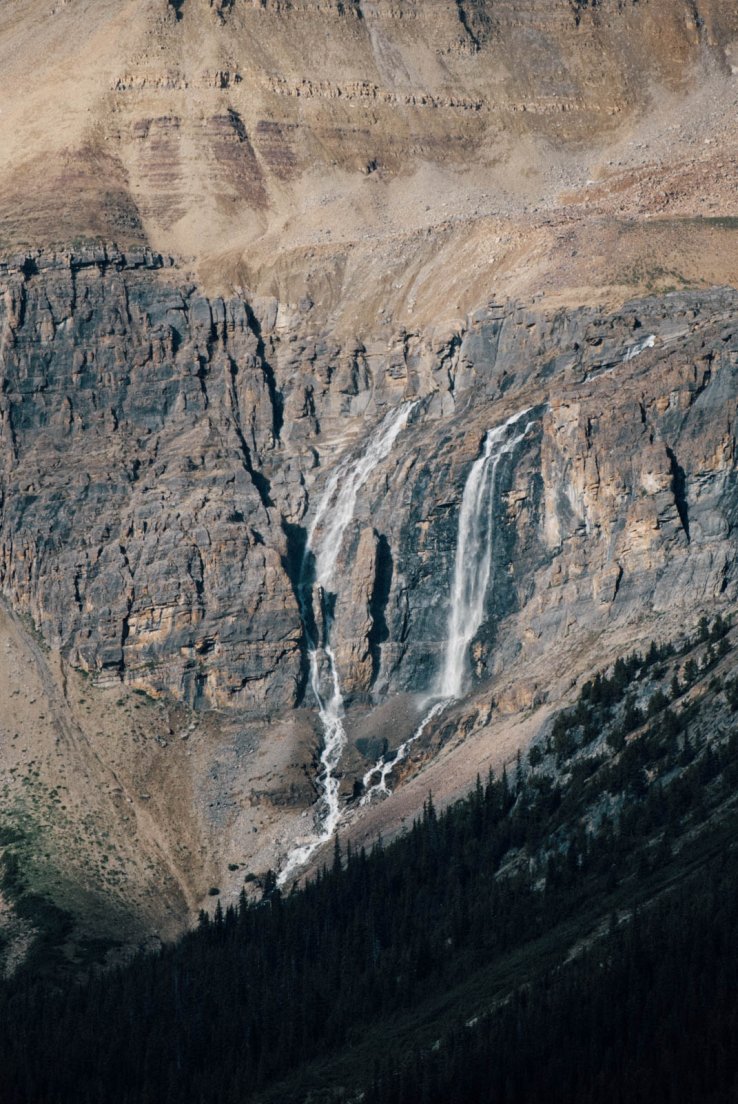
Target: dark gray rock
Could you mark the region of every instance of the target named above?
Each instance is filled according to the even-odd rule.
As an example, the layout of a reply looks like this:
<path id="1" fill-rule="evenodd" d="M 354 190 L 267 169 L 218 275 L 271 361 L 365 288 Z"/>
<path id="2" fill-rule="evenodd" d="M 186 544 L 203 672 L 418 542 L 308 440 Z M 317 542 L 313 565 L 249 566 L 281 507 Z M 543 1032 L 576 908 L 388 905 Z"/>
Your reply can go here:
<path id="1" fill-rule="evenodd" d="M 177 271 L 161 256 L 108 249 L 89 254 L 14 258 L 2 267 L 0 308 L 0 584 L 14 608 L 30 614 L 47 641 L 102 680 L 119 679 L 200 705 L 272 714 L 299 704 L 306 690 L 305 649 L 297 597 L 300 551 L 315 503 L 338 457 L 361 447 L 383 414 L 410 396 L 421 400 L 390 456 L 369 475 L 339 553 L 332 640 L 344 689 L 358 703 L 431 688 L 443 657 L 460 504 L 464 483 L 487 430 L 528 406 L 534 426 L 498 473 L 492 580 L 483 624 L 472 647 L 475 677 L 484 679 L 522 648 L 533 654 L 560 644 L 575 627 L 599 631 L 614 619 L 644 620 L 678 610 L 682 619 L 735 592 L 736 406 L 738 399 L 738 295 L 729 289 L 631 303 L 613 315 L 592 309 L 544 314 L 513 304 L 488 306 L 468 320 L 463 331 L 440 338 L 404 333 L 391 342 L 354 341 L 345 349 L 312 328 L 314 311 L 280 317 L 277 303 L 211 299 L 177 282 Z"/>

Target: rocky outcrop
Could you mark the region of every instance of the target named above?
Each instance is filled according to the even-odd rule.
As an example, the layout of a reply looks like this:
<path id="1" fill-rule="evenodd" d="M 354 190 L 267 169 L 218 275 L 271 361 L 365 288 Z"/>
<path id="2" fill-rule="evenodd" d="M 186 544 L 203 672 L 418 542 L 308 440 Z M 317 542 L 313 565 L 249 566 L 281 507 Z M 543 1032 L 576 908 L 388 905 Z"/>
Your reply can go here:
<path id="1" fill-rule="evenodd" d="M 430 392 L 423 412 L 400 440 L 390 469 L 368 491 L 363 511 L 386 542 L 393 571 L 383 612 L 387 628 L 375 693 L 429 689 L 440 664 L 446 633 L 459 507 L 464 482 L 486 432 L 517 410 L 530 407 L 531 430 L 500 475 L 493 567 L 485 622 L 472 649 L 478 677 L 489 677 L 522 649 L 533 657 L 585 633 L 599 635 L 619 620 L 644 623 L 696 617 L 698 609 L 735 598 L 733 540 L 736 356 L 734 292 L 716 292 L 635 303 L 612 316 L 586 310 L 547 317 L 514 308 L 492 308 L 471 320 L 449 373 L 448 391 Z M 442 403 L 453 397 L 454 413 L 445 414 Z"/>
<path id="2" fill-rule="evenodd" d="M 297 843 L 312 848 L 327 792 L 346 830 L 370 840 L 416 813 L 430 789 L 445 801 L 533 740 L 579 679 L 651 639 L 681 639 L 702 614 L 735 609 L 737 318 L 735 218 L 737 10 L 735 0 L 155 0 L 139 5 L 26 2 L 0 6 L 0 608 L 4 637 L 0 681 L 10 706 L 0 724 L 7 829 L 22 828 L 43 889 L 55 868 L 70 875 L 63 907 L 112 892 L 138 932 L 174 932 L 216 886 L 235 899 L 247 870 L 281 869 Z M 471 640 L 449 620 L 463 493 L 490 432 L 517 414 L 515 440 L 496 460 L 484 532 L 491 565 L 483 603 L 469 601 Z M 394 801 L 345 807 L 379 757 L 405 743 Z M 430 715 L 451 639 L 463 640 L 465 693 Z M 379 429 L 408 413 L 390 448 L 359 464 Z M 332 477 L 357 476 L 355 502 L 345 495 L 331 527 Z M 329 533 L 331 570 L 312 574 Z"/>
<path id="3" fill-rule="evenodd" d="M 354 696 L 370 690 L 375 672 L 372 642 L 377 630 L 374 619 L 379 613 L 374 607 L 378 582 L 378 535 L 372 527 L 360 529 L 355 551 L 351 558 L 352 564 L 348 587 L 342 589 L 334 610 L 334 624 L 342 628 L 336 652 L 336 662 L 342 674 L 342 686 L 346 694 Z"/>
<path id="4" fill-rule="evenodd" d="M 246 870 L 278 869 L 295 846 L 314 841 L 321 724 L 309 675 L 309 649 L 330 642 L 317 657 L 318 684 L 332 702 L 334 669 L 342 691 L 347 744 L 335 769 L 341 813 L 378 757 L 421 732 L 390 780 L 397 797 L 381 805 L 354 806 L 343 827 L 363 840 L 395 830 L 432 789 L 444 799 L 464 790 L 494 758 L 495 769 L 537 734 L 575 681 L 644 641 L 678 639 L 705 614 L 735 610 L 738 600 L 736 447 L 738 408 L 738 293 L 730 289 L 684 292 L 629 303 L 617 312 L 491 302 L 455 325 L 337 339 L 307 300 L 290 306 L 273 299 L 206 297 L 173 262 L 153 252 L 106 250 L 20 255 L 0 270 L 0 584 L 3 600 L 41 635 L 50 657 L 28 633 L 25 647 L 46 676 L 44 701 L 35 682 L 21 693 L 15 664 L 2 738 L 9 791 L 20 798 L 37 760 L 46 793 L 74 781 L 74 803 L 50 810 L 40 838 L 56 840 L 52 865 L 73 874 L 70 901 L 94 883 L 111 835 L 126 840 L 125 865 L 135 871 L 114 899 L 132 909 L 131 931 L 176 930 L 214 885 L 236 897 Z M 491 569 L 480 627 L 467 647 L 465 696 L 421 724 L 445 660 L 462 494 L 487 433 L 521 411 L 514 445 L 498 463 L 491 502 Z M 351 476 L 352 463 L 399 410 L 408 414 L 389 451 L 362 471 L 352 515 L 335 530 L 323 513 L 319 533 L 340 532 L 324 594 L 310 577 L 309 530 L 335 471 Z"/>
<path id="5" fill-rule="evenodd" d="M 17 608 L 31 615 L 50 643 L 62 649 L 73 663 L 105 677 L 132 680 L 154 692 L 167 691 L 190 702 L 259 704 L 264 710 L 294 698 L 299 677 L 299 621 L 284 561 L 286 549 L 279 516 L 274 514 L 262 458 L 276 448 L 277 414 L 273 378 L 259 351 L 259 334 L 244 303 L 208 301 L 155 275 L 164 263 L 158 256 L 101 254 L 30 261 L 6 274 L 2 320 L 3 372 L 2 423 L 3 489 L 2 586 Z"/>
<path id="6" fill-rule="evenodd" d="M 301 558 L 312 510 L 338 457 L 359 449 L 383 414 L 410 396 L 420 400 L 391 452 L 364 484 L 338 554 L 331 635 L 344 694 L 363 709 L 398 692 L 431 689 L 444 647 L 461 493 L 485 433 L 517 410 L 530 407 L 530 430 L 498 474 L 492 577 L 484 622 L 471 650 L 476 679 L 485 680 L 522 649 L 534 656 L 580 632 L 599 633 L 614 620 L 694 616 L 709 602 L 734 596 L 735 412 L 738 399 L 738 347 L 734 292 L 685 293 L 637 302 L 612 315 L 590 309 L 548 314 L 512 304 L 490 305 L 445 336 L 400 333 L 391 341 L 340 346 L 313 326 L 310 308 L 287 313 L 274 302 L 205 299 L 159 256 L 108 252 L 18 258 L 2 273 L 2 512 L 0 516 L 0 576 L 3 592 L 71 662 L 104 681 L 119 680 L 196 705 L 275 714 L 301 703 L 306 689 L 305 640 L 297 595 Z"/>

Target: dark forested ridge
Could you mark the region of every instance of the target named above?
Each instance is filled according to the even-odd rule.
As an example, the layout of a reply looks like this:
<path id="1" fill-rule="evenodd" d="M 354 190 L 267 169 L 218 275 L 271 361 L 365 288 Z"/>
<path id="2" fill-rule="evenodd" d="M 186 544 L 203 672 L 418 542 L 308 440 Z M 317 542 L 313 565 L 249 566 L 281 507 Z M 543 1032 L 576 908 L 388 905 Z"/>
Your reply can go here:
<path id="1" fill-rule="evenodd" d="M 560 714 L 547 737 L 509 773 L 481 780 L 465 800 L 439 814 L 429 795 L 422 816 L 405 836 L 368 854 L 336 851 L 332 865 L 305 887 L 283 898 L 269 877 L 261 900 L 217 911 L 177 945 L 80 984 L 50 982 L 27 968 L 0 988 L 0 1099 L 8 1104 L 149 1104 L 346 1099 L 376 1104 L 463 1102 L 705 1102 L 737 1099 L 738 957 L 738 803 L 738 698 L 728 624 L 718 620 L 680 648 L 653 645 L 645 656 L 631 654 L 584 686 L 576 705 Z"/>
<path id="2" fill-rule="evenodd" d="M 488 1101 L 522 1104 L 545 1100 L 547 1104 L 634 1104 L 666 1101 L 676 1104 L 721 1104 L 738 1099 L 738 1061 L 735 1043 L 738 1026 L 738 866 L 733 848 L 647 910 L 619 924 L 614 916 L 609 932 L 556 977 L 547 977 L 517 991 L 501 1009 L 473 1024 L 456 1026 L 439 1049 L 413 1053 L 402 1062 L 382 1065 L 363 1099 L 366 1104 L 481 1104 Z"/>

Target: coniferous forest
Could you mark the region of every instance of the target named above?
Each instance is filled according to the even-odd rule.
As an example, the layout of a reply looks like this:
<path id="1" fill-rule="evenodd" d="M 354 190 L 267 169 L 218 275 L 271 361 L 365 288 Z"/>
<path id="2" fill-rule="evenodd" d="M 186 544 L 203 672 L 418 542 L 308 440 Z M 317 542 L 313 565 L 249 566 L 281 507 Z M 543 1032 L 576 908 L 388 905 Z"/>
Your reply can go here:
<path id="1" fill-rule="evenodd" d="M 0 1099 L 6 1104 L 156 1104 L 356 1100 L 372 1104 L 463 1104 L 467 1102 L 603 1104 L 722 1102 L 738 1098 L 738 805 L 738 690 L 724 670 L 730 663 L 727 625 L 716 622 L 683 650 L 653 645 L 646 655 L 631 654 L 584 686 L 575 705 L 558 715 L 546 739 L 497 777 L 487 776 L 462 802 L 438 812 L 430 794 L 414 827 L 392 843 L 357 852 L 337 842 L 332 863 L 308 884 L 283 896 L 269 874 L 257 899 L 243 892 L 237 907 L 217 908 L 178 944 L 83 980 L 67 981 L 53 971 L 53 937 L 48 936 L 46 969 L 30 963 L 0 987 Z M 23 901 L 22 873 L 10 861 L 5 869 L 5 887 Z M 722 675 L 709 674 L 723 660 Z"/>

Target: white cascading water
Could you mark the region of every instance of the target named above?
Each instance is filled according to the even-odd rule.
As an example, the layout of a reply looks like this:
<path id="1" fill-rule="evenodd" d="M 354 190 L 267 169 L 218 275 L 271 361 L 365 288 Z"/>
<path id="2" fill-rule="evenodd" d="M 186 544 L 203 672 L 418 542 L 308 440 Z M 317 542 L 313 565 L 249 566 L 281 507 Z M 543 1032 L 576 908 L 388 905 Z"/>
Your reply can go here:
<path id="1" fill-rule="evenodd" d="M 587 374 L 586 379 L 599 379 L 617 372 L 621 367 L 628 364 L 642 354 L 645 350 L 654 348 L 656 341 L 655 335 L 651 334 L 631 345 L 627 346 L 622 357 L 618 361 L 607 368 L 593 370 Z"/>
<path id="2" fill-rule="evenodd" d="M 363 804 L 389 794 L 388 779 L 394 767 L 406 757 L 410 748 L 422 734 L 426 726 L 452 702 L 461 696 L 465 686 L 469 645 L 483 622 L 486 596 L 492 572 L 495 495 L 499 465 L 521 442 L 533 423 L 526 420 L 522 429 L 521 425 L 529 412 L 528 408 L 510 417 L 505 423 L 486 434 L 481 455 L 473 464 L 466 481 L 459 519 L 453 581 L 444 659 L 430 708 L 411 737 L 401 745 L 392 757 L 380 761 L 365 774 Z"/>
<path id="3" fill-rule="evenodd" d="M 359 493 L 377 466 L 388 457 L 399 434 L 407 424 L 409 417 L 419 400 L 403 404 L 389 413 L 370 436 L 363 451 L 356 457 L 348 457 L 339 463 L 327 482 L 309 530 L 301 571 L 300 585 L 303 620 L 308 636 L 308 654 L 311 687 L 317 702 L 323 733 L 323 742 L 318 779 L 320 790 L 319 830 L 311 840 L 293 849 L 278 877 L 278 884 L 282 885 L 298 870 L 307 863 L 317 849 L 332 838 L 341 817 L 338 770 L 346 741 L 343 723 L 344 705 L 336 663 L 330 640 L 331 625 L 325 596 L 331 593 L 334 572 L 346 529 L 353 518 Z M 312 592 L 305 593 L 312 584 L 322 605 L 323 641 L 310 633 L 307 613 L 312 603 Z M 321 652 L 325 659 L 329 693 L 321 686 Z"/>
<path id="4" fill-rule="evenodd" d="M 380 760 L 365 773 L 363 780 L 364 793 L 361 804 L 370 804 L 375 798 L 389 796 L 390 792 L 388 781 L 390 775 L 397 765 L 405 759 L 411 747 L 421 736 L 427 725 L 446 708 L 449 702 L 446 698 L 435 702 L 425 715 L 411 737 L 400 745 L 398 749 L 392 755 Z"/>
<path id="5" fill-rule="evenodd" d="M 437 695 L 444 699 L 458 699 L 464 691 L 469 645 L 483 623 L 485 600 L 492 571 L 495 494 L 498 469 L 502 460 L 512 452 L 523 439 L 533 423 L 526 421 L 522 429 L 518 426 L 529 413 L 527 409 L 512 416 L 502 425 L 489 431 L 485 437 L 481 456 L 473 464 L 465 485 L 459 519 L 456 554 L 444 661 L 438 682 Z"/>

